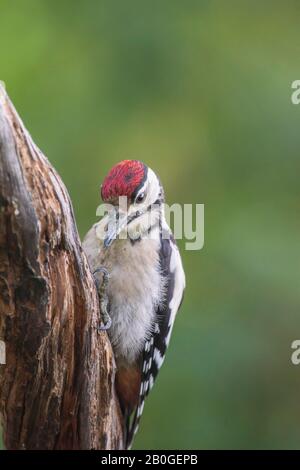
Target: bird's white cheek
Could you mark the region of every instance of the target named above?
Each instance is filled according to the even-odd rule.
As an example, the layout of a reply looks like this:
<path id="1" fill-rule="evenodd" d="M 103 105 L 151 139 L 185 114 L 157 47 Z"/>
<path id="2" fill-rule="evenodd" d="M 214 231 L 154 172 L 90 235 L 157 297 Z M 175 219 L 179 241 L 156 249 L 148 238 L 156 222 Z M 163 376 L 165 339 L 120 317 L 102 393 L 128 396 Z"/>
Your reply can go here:
<path id="1" fill-rule="evenodd" d="M 130 223 L 128 227 L 128 234 L 132 239 L 137 238 L 146 234 L 147 234 L 149 229 L 157 224 L 159 219 L 159 213 L 156 211 L 147 211 L 146 213 L 142 215 L 137 219 Z"/>
<path id="2" fill-rule="evenodd" d="M 143 226 L 140 221 L 133 221 L 128 227 L 128 236 L 132 239 L 140 238 L 139 237 L 143 232 L 142 228 Z"/>

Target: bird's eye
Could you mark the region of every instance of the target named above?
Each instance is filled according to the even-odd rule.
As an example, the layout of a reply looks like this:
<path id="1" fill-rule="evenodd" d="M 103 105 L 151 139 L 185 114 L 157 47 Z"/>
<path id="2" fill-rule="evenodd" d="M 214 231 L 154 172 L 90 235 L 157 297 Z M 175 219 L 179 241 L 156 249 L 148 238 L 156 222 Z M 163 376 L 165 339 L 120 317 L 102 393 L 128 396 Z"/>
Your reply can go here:
<path id="1" fill-rule="evenodd" d="M 142 193 L 138 195 L 135 201 L 136 203 L 140 203 L 144 201 L 146 193 L 144 192 L 142 192 Z"/>

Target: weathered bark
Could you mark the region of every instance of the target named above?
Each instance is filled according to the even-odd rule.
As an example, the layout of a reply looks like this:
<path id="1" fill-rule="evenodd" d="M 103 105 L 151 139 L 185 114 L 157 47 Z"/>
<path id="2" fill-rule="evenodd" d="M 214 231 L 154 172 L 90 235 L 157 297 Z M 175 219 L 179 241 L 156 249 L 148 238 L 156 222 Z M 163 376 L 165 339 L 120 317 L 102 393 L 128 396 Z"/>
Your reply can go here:
<path id="1" fill-rule="evenodd" d="M 4 442 L 7 449 L 122 449 L 122 419 L 114 389 L 115 367 L 111 347 L 106 333 L 98 333 L 99 311 L 97 294 L 93 279 L 80 243 L 69 196 L 59 176 L 31 139 L 2 87 L 0 87 L 0 339 L 5 341 L 7 354 L 6 365 L 0 365 L 0 413 L 3 430 Z"/>

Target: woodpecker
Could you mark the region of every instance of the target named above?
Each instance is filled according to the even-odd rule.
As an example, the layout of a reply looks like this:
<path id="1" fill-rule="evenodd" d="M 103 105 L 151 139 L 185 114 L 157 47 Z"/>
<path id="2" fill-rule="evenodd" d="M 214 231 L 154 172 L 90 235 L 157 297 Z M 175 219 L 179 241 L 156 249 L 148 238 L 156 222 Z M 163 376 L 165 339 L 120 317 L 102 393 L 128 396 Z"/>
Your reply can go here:
<path id="1" fill-rule="evenodd" d="M 182 302 L 185 285 L 185 276 L 179 251 L 171 231 L 165 219 L 164 208 L 164 192 L 159 179 L 153 171 L 143 163 L 137 160 L 124 160 L 113 167 L 105 178 L 101 187 L 102 199 L 107 206 L 107 214 L 89 230 L 82 244 L 86 253 L 92 272 L 104 272 L 101 292 L 106 325 L 102 329 L 109 327 L 108 333 L 114 352 L 116 364 L 116 389 L 124 419 L 124 440 L 128 449 L 131 445 L 143 411 L 145 399 L 152 387 L 165 357 L 176 315 Z M 120 201 L 125 199 L 126 207 L 121 207 Z"/>

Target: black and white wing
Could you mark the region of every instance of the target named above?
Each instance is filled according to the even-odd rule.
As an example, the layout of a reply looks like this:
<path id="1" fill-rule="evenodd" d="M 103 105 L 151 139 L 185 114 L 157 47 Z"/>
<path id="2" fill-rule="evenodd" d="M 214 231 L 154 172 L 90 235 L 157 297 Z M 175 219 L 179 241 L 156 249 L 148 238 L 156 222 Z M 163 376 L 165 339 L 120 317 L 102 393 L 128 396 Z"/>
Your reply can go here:
<path id="1" fill-rule="evenodd" d="M 173 237 L 165 239 L 161 236 L 160 260 L 162 275 L 166 280 L 165 302 L 157 309 L 156 313 L 155 322 L 153 326 L 153 334 L 145 343 L 142 360 L 141 382 L 139 400 L 133 418 L 127 431 L 127 448 L 130 447 L 134 436 L 138 429 L 140 418 L 143 411 L 145 399 L 153 386 L 154 382 L 163 363 L 170 338 L 176 315 L 182 302 L 185 285 L 185 277 L 182 265 L 180 254 Z"/>

